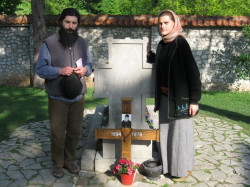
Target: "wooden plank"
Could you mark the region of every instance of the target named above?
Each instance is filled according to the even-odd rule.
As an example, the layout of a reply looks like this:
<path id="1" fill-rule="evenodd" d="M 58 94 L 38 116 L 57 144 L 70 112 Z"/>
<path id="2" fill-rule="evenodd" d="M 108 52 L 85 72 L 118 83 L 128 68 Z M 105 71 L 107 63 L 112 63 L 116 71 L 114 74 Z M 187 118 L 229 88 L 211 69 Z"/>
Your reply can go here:
<path id="1" fill-rule="evenodd" d="M 159 141 L 159 129 L 154 130 L 138 129 L 132 129 L 132 140 L 154 140 Z M 120 129 L 99 129 L 95 128 L 95 139 L 122 139 L 122 134 Z M 130 130 L 132 128 L 121 128 L 124 129 L 128 129 Z"/>
<path id="2" fill-rule="evenodd" d="M 159 129 L 153 130 L 137 129 L 133 129 L 132 132 L 132 140 L 154 140 L 159 141 Z"/>
<path id="3" fill-rule="evenodd" d="M 119 129 L 101 129 L 95 128 L 95 139 L 121 139 L 122 135 L 121 137 L 121 130 Z"/>
<path id="4" fill-rule="evenodd" d="M 123 128 L 121 129 L 122 133 L 122 137 L 123 137 L 121 141 L 122 154 L 121 154 L 123 158 L 128 158 L 126 159 L 131 160 L 131 144 L 132 140 L 131 139 L 132 133 L 132 129 L 130 128 Z"/>
<path id="5" fill-rule="evenodd" d="M 123 158 L 128 158 L 126 159 L 131 160 L 131 150 L 132 140 L 154 140 L 159 141 L 159 129 L 154 130 L 138 129 L 127 128 L 115 129 L 99 129 L 95 128 L 95 139 L 119 139 L 121 140 L 121 144 L 122 152 L 121 154 Z"/>

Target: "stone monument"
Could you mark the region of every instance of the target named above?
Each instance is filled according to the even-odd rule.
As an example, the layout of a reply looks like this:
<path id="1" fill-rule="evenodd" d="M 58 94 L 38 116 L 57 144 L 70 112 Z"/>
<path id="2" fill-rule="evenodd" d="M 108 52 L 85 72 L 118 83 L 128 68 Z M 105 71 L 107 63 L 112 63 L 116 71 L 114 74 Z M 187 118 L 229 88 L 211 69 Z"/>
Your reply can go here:
<path id="1" fill-rule="evenodd" d="M 121 98 L 132 98 L 132 129 L 149 129 L 148 125 L 145 121 L 145 115 L 146 99 L 154 96 L 154 81 L 153 77 L 155 72 L 152 64 L 146 63 L 146 51 L 148 40 L 147 38 L 139 39 L 129 39 L 131 38 L 119 39 L 107 38 L 108 48 L 108 63 L 98 63 L 93 65 L 95 74 L 94 83 L 94 87 L 95 87 L 93 96 L 97 98 L 109 98 L 109 122 L 106 128 L 115 129 L 120 129 L 121 127 L 122 102 Z M 121 142 L 118 140 L 103 140 L 103 151 L 97 153 L 95 160 L 95 171 L 104 172 L 111 169 L 110 167 L 115 161 L 121 157 Z M 132 160 L 135 162 L 141 162 L 153 158 L 152 145 L 152 141 L 148 140 L 144 141 L 136 141 L 132 141 Z"/>

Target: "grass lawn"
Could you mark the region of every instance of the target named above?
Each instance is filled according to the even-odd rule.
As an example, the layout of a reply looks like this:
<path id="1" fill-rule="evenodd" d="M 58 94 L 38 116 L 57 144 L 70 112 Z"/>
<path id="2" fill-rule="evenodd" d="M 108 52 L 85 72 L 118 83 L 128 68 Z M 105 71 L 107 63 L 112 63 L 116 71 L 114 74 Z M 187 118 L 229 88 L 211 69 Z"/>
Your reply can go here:
<path id="1" fill-rule="evenodd" d="M 233 125 L 237 124 L 243 128 L 242 132 L 243 132 L 249 136 L 250 136 L 250 93 L 248 92 L 229 92 L 207 91 L 203 91 L 201 100 L 199 102 L 200 109 L 199 114 L 201 116 L 205 116 L 214 117 L 228 122 Z M 154 104 L 154 100 L 152 99 L 148 99 L 146 104 Z"/>
<path id="2" fill-rule="evenodd" d="M 215 117 L 229 122 L 232 124 L 237 124 L 242 127 L 243 127 L 243 132 L 249 136 L 250 136 L 250 93 L 248 92 L 214 92 L 216 91 L 210 92 L 206 91 L 202 93 L 202 98 L 200 102 L 200 114 L 202 115 Z"/>
<path id="3" fill-rule="evenodd" d="M 0 141 L 7 139 L 13 130 L 20 126 L 24 125 L 29 122 L 40 121 L 48 118 L 48 100 L 47 95 L 43 89 L 31 88 L 20 88 L 14 87 L 0 86 Z M 85 108 L 88 109 L 95 108 L 99 104 L 108 104 L 108 99 L 98 99 L 92 98 L 93 88 L 89 88 L 85 98 Z"/>
<path id="4" fill-rule="evenodd" d="M 0 141 L 7 139 L 13 130 L 20 126 L 24 125 L 29 122 L 40 121 L 48 118 L 47 105 L 47 95 L 43 89 L 31 88 L 18 88 L 14 87 L 0 86 Z M 250 136 L 250 93 L 228 92 L 203 92 L 202 98 L 200 102 L 200 115 L 207 116 L 215 117 L 220 119 L 225 120 L 233 124 L 237 124 L 243 127 L 245 129 L 242 131 Z M 85 109 L 90 109 L 94 108 L 99 104 L 108 104 L 108 99 L 97 99 L 92 97 L 93 88 L 89 88 L 85 98 Z M 152 104 L 153 100 L 151 99 L 147 101 L 147 104 Z"/>

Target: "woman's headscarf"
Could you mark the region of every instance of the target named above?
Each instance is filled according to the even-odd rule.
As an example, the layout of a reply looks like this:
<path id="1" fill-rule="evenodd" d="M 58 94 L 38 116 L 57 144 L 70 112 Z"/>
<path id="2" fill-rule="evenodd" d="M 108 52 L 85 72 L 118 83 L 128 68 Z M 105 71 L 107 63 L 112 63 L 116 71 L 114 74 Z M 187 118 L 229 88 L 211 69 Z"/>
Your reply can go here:
<path id="1" fill-rule="evenodd" d="M 184 34 L 182 32 L 182 26 L 181 26 L 179 18 L 173 11 L 169 10 L 165 10 L 161 12 L 158 17 L 158 21 L 159 23 L 159 18 L 163 16 L 162 15 L 165 13 L 169 13 L 172 14 L 174 21 L 174 26 L 172 30 L 165 36 L 163 37 L 160 32 L 159 28 L 159 24 L 158 26 L 158 30 L 160 35 L 162 36 L 163 40 L 165 43 L 173 41 L 178 35 L 180 35 L 184 37 Z"/>

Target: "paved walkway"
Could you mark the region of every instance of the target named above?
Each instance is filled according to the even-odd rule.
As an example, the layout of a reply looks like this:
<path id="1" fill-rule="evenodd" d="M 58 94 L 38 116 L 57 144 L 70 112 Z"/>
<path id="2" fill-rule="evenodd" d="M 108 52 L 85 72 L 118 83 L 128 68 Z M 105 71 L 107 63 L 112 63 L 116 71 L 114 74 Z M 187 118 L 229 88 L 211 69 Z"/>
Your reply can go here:
<path id="1" fill-rule="evenodd" d="M 179 182 L 173 183 L 170 179 L 163 176 L 157 181 L 150 181 L 138 173 L 132 186 L 142 187 L 153 186 L 202 186 L 212 186 L 225 187 L 230 186 L 234 187 L 239 186 L 250 186 L 250 137 L 240 132 L 242 128 L 235 124 L 230 124 L 215 118 L 197 116 L 195 119 L 195 167 L 190 177 L 184 182 Z M 30 123 L 15 130 L 11 135 L 8 141 L 4 141 L 0 142 L 0 187 L 22 187 L 26 186 L 33 187 L 43 186 L 60 187 L 83 187 L 87 186 L 96 187 L 116 187 L 123 186 L 120 182 L 119 178 L 111 173 L 80 172 L 79 176 L 70 174 L 65 170 L 65 176 L 61 179 L 57 179 L 52 176 L 51 171 L 52 164 L 50 160 L 50 141 L 49 137 L 50 131 L 49 120 L 40 122 Z M 81 136 L 77 152 L 78 162 L 81 158 L 82 148 L 87 137 L 90 124 L 93 116 L 94 110 L 85 111 L 83 133 Z"/>

